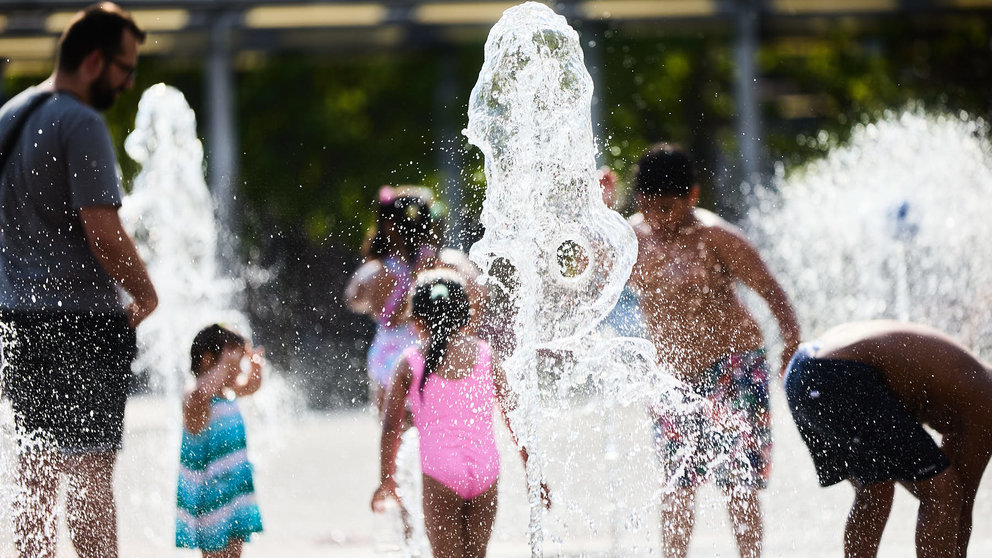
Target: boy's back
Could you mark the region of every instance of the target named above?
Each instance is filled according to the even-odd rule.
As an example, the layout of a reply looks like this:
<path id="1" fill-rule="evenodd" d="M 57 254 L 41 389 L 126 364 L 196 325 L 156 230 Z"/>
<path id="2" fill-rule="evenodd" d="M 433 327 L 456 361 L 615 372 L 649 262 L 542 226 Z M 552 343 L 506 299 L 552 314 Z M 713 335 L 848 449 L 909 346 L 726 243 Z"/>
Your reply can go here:
<path id="1" fill-rule="evenodd" d="M 893 393 L 916 418 L 944 434 L 992 437 L 992 374 L 969 350 L 940 331 L 922 325 L 887 321 L 874 321 L 846 324 L 830 330 L 820 338 L 818 357 L 858 361 L 872 366 L 881 372 Z"/>

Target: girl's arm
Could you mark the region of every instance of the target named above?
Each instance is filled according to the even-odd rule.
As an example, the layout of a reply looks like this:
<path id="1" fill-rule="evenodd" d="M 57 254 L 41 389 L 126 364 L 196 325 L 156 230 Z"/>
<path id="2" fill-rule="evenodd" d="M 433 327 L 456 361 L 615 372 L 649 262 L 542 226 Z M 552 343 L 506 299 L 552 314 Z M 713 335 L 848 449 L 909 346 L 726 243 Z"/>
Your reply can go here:
<path id="1" fill-rule="evenodd" d="M 382 281 L 383 276 L 388 274 L 378 259 L 368 261 L 355 270 L 346 286 L 344 296 L 347 307 L 353 312 L 360 314 L 372 314 L 376 312 L 375 301 L 379 285 Z"/>
<path id="2" fill-rule="evenodd" d="M 264 359 L 264 347 L 254 348 L 247 344 L 244 351 L 244 355 L 248 357 L 250 364 L 250 370 L 246 376 L 238 375 L 233 384 L 230 388 L 237 397 L 244 397 L 253 394 L 260 388 L 262 381 L 262 371 Z M 238 364 L 240 369 L 240 361 Z"/>
<path id="3" fill-rule="evenodd" d="M 508 412 L 516 408 L 518 402 L 517 398 L 517 394 L 510 389 L 503 370 L 501 366 L 493 359 L 492 364 L 494 379 L 494 385 L 497 399 L 504 422 L 516 447 L 518 448 L 525 470 L 529 459 L 529 455 L 526 448 L 520 444 L 513 430 L 508 417 Z M 545 507 L 550 509 L 551 504 L 550 495 L 550 491 L 546 483 L 542 480 L 541 485 L 541 497 Z"/>
<path id="4" fill-rule="evenodd" d="M 389 497 L 396 498 L 396 485 L 394 477 L 396 455 L 403 430 L 403 420 L 405 412 L 405 404 L 412 382 L 412 370 L 406 359 L 402 359 L 398 364 L 396 373 L 387 398 L 380 448 L 380 483 L 373 496 L 371 504 L 373 511 L 378 511 L 384 501 Z"/>
<path id="5" fill-rule="evenodd" d="M 237 373 L 243 352 L 239 346 L 224 349 L 215 363 L 197 379 L 194 388 L 188 392 L 184 400 L 183 415 L 185 429 L 193 434 L 197 434 L 205 428 L 209 417 L 210 402 L 213 397 L 222 393 L 229 382 L 232 373 Z"/>

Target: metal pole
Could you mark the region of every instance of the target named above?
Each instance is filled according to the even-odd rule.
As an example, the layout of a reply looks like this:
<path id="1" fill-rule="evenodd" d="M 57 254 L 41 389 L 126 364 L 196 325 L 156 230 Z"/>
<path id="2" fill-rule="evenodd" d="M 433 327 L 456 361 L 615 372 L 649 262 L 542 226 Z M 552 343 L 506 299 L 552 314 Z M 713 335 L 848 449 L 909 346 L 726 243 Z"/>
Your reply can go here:
<path id="1" fill-rule="evenodd" d="M 604 91 L 601 87 L 603 83 L 602 74 L 602 43 L 604 36 L 604 25 L 590 20 L 583 20 L 581 24 L 582 33 L 580 38 L 585 64 L 593 83 L 593 95 L 590 106 L 593 135 L 596 139 L 597 155 L 597 164 L 601 165 L 605 163 L 602 150 L 606 147 L 602 133 L 604 128 L 603 123 L 603 111 L 602 100 L 604 96 Z"/>
<path id="2" fill-rule="evenodd" d="M 762 135 L 759 106 L 756 92 L 757 86 L 757 73 L 755 61 L 758 41 L 758 10 L 752 0 L 742 0 L 738 4 L 737 21 L 736 68 L 737 66 L 736 94 L 738 110 L 738 131 L 743 179 L 746 183 L 754 184 L 760 181 L 763 169 L 762 152 L 760 143 Z M 740 200 L 727 200 L 734 203 Z"/>
<path id="3" fill-rule="evenodd" d="M 436 128 L 435 157 L 440 172 L 441 194 L 448 209 L 448 220 L 444 239 L 447 246 L 467 250 L 466 240 L 463 236 L 466 222 L 463 186 L 460 177 L 461 147 L 463 140 L 454 123 L 452 106 L 457 102 L 457 66 L 453 48 L 444 48 L 439 63 L 439 82 L 434 91 L 434 107 Z"/>
<path id="4" fill-rule="evenodd" d="M 209 182 L 216 208 L 220 234 L 219 251 L 220 263 L 230 271 L 235 260 L 234 247 L 234 233 L 237 229 L 234 185 L 237 177 L 237 137 L 234 113 L 234 94 L 232 62 L 233 55 L 234 29 L 239 23 L 239 15 L 220 11 L 211 19 L 210 42 L 205 78 L 208 118 L 207 157 Z"/>

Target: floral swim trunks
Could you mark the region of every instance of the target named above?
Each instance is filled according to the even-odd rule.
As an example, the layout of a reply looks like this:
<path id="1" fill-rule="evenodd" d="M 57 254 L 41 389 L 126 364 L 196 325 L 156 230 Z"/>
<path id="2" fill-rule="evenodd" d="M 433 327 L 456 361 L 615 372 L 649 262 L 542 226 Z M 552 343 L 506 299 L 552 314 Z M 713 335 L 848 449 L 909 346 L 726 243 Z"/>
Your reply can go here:
<path id="1" fill-rule="evenodd" d="M 768 395 L 768 370 L 764 349 L 726 356 L 703 373 L 700 383 L 692 390 L 713 405 L 709 412 L 680 415 L 665 414 L 658 417 L 655 427 L 657 449 L 665 471 L 676 487 L 695 488 L 711 478 L 721 487 L 735 486 L 756 489 L 766 488 L 770 470 L 770 456 L 772 444 Z"/>

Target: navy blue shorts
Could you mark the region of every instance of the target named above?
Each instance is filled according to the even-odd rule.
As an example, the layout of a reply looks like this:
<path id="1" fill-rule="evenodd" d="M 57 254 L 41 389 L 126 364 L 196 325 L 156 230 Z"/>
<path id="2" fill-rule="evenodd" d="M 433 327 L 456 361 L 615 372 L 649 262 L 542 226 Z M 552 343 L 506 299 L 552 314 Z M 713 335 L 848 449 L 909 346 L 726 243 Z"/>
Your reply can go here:
<path id="1" fill-rule="evenodd" d="M 116 451 L 121 447 L 125 403 L 132 379 L 131 364 L 136 354 L 136 335 L 123 313 L 0 312 L 0 320 L 9 330 L 3 339 L 6 367 L 3 372 L 2 393 L 12 403 L 19 440 L 23 443 L 41 443 L 46 448 L 68 453 Z"/>
<path id="2" fill-rule="evenodd" d="M 804 344 L 790 362 L 785 387 L 789 407 L 798 429 L 811 454 L 821 486 L 830 486 L 848 478 L 862 485 L 891 481 L 914 482 L 935 476 L 951 465 L 933 439 L 890 390 L 880 372 L 870 365 L 854 361 L 814 358 L 810 346 Z"/>

